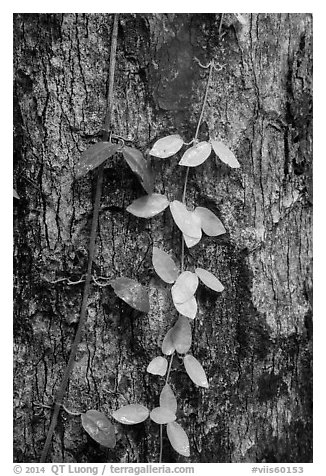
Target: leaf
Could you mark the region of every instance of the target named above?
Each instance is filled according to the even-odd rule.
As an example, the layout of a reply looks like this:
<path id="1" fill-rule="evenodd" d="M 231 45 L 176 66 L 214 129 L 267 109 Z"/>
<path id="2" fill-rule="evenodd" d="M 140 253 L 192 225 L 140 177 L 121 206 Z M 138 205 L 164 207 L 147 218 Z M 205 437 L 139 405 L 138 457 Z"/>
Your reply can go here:
<path id="1" fill-rule="evenodd" d="M 210 272 L 204 269 L 200 268 L 196 268 L 195 272 L 199 278 L 202 282 L 204 284 L 211 289 L 217 292 L 222 292 L 224 289 L 224 287 L 220 281 Z"/>
<path id="2" fill-rule="evenodd" d="M 175 451 L 184 456 L 189 457 L 190 455 L 190 448 L 189 441 L 187 435 L 181 426 L 181 425 L 176 422 L 171 422 L 167 424 L 167 434 L 170 442 Z"/>
<path id="3" fill-rule="evenodd" d="M 90 146 L 90 147 L 83 152 L 79 162 L 76 167 L 76 177 L 77 179 L 83 176 L 103 163 L 107 159 L 115 154 L 119 148 L 118 144 L 113 144 L 109 142 L 100 142 Z"/>
<path id="4" fill-rule="evenodd" d="M 198 285 L 198 278 L 196 274 L 192 272 L 188 271 L 184 271 L 184 272 L 180 274 L 175 283 L 172 287 L 171 290 L 173 301 L 175 303 L 183 303 L 189 300 L 195 293 L 197 289 Z"/>
<path id="5" fill-rule="evenodd" d="M 154 194 L 147 195 L 139 198 L 134 201 L 128 206 L 126 210 L 130 213 L 138 217 L 145 218 L 151 218 L 163 211 L 169 206 L 169 202 L 166 196 L 158 193 L 152 193 Z"/>
<path id="6" fill-rule="evenodd" d="M 186 245 L 189 249 L 190 248 L 194 246 L 199 243 L 199 242 L 201 238 L 194 238 L 190 237 L 187 235 L 183 233 L 183 237 Z"/>
<path id="7" fill-rule="evenodd" d="M 156 247 L 153 247 L 152 263 L 155 270 L 158 275 L 164 282 L 169 283 L 174 283 L 177 278 L 179 274 L 179 270 L 171 257 L 165 252 Z"/>
<path id="8" fill-rule="evenodd" d="M 146 288 L 136 281 L 132 279 L 124 277 L 120 277 L 110 282 L 117 296 L 123 300 L 129 305 L 134 308 L 142 312 L 148 313 L 150 309 L 148 292 L 147 292 Z"/>
<path id="9" fill-rule="evenodd" d="M 151 420 L 159 424 L 166 424 L 172 422 L 176 419 L 176 414 L 167 408 L 163 407 L 156 407 L 151 411 L 150 416 Z"/>
<path id="10" fill-rule="evenodd" d="M 167 333 L 164 338 L 161 347 L 161 351 L 162 349 L 163 354 L 167 355 L 171 355 L 176 350 L 172 341 L 172 334 L 173 328 L 171 328 Z"/>
<path id="11" fill-rule="evenodd" d="M 171 135 L 166 137 L 162 138 L 155 142 L 150 152 L 151 155 L 161 158 L 167 158 L 173 155 L 178 152 L 181 148 L 183 144 L 182 138 L 178 135 Z"/>
<path id="12" fill-rule="evenodd" d="M 196 358 L 189 354 L 184 357 L 184 363 L 186 371 L 191 380 L 197 385 L 206 388 L 209 386 L 205 372 L 203 368 Z"/>
<path id="13" fill-rule="evenodd" d="M 167 360 L 163 357 L 158 357 L 154 358 L 149 364 L 147 368 L 147 372 L 156 375 L 164 376 L 167 370 L 168 363 Z"/>
<path id="14" fill-rule="evenodd" d="M 174 303 L 174 305 L 178 312 L 184 316 L 185 316 L 191 319 L 195 319 L 197 312 L 198 307 L 197 306 L 197 302 L 194 296 L 187 301 L 183 303 Z"/>
<path id="15" fill-rule="evenodd" d="M 179 201 L 175 200 L 170 203 L 170 210 L 174 220 L 179 229 L 185 234 L 190 237 L 195 238 L 199 238 L 200 240 L 202 234 L 201 231 L 200 221 L 196 215 L 192 212 L 188 211 L 185 204 Z"/>
<path id="16" fill-rule="evenodd" d="M 114 448 L 116 443 L 115 430 L 112 424 L 104 414 L 95 410 L 89 410 L 85 413 L 81 413 L 81 419 L 82 425 L 85 431 L 97 442 L 103 446 L 110 448 Z"/>
<path id="17" fill-rule="evenodd" d="M 20 197 L 16 191 L 17 190 L 13 189 L 13 198 L 20 199 Z"/>
<path id="18" fill-rule="evenodd" d="M 114 412 L 113 411 L 112 417 L 121 423 L 129 425 L 137 424 L 142 422 L 146 420 L 149 415 L 149 410 L 142 405 L 138 404 L 131 404 L 122 407 Z"/>
<path id="19" fill-rule="evenodd" d="M 189 148 L 184 154 L 178 164 L 182 166 L 195 167 L 203 163 L 209 156 L 211 152 L 212 147 L 210 143 L 203 141 Z"/>
<path id="20" fill-rule="evenodd" d="M 125 146 L 122 151 L 124 158 L 131 169 L 135 173 L 139 179 L 143 187 L 148 194 L 153 194 L 154 183 L 151 168 L 149 164 L 141 152 L 137 149 Z"/>
<path id="21" fill-rule="evenodd" d="M 203 207 L 197 207 L 194 211 L 195 215 L 200 218 L 201 223 L 201 227 L 205 234 L 209 236 L 218 236 L 222 234 L 227 233 L 222 223 L 218 217 L 212 212 L 208 209 Z"/>
<path id="22" fill-rule="evenodd" d="M 223 162 L 228 165 L 232 168 L 239 168 L 240 164 L 231 150 L 221 142 L 216 140 L 211 140 L 211 142 L 213 149 L 215 153 L 220 159 Z"/>
<path id="23" fill-rule="evenodd" d="M 172 341 L 174 346 L 178 353 L 183 354 L 187 353 L 191 347 L 192 339 L 192 334 L 191 327 L 187 318 L 188 317 L 180 316 L 172 329 Z"/>
<path id="24" fill-rule="evenodd" d="M 161 392 L 160 397 L 160 407 L 163 407 L 168 409 L 175 414 L 177 410 L 177 401 L 172 389 L 169 384 L 165 384 Z"/>

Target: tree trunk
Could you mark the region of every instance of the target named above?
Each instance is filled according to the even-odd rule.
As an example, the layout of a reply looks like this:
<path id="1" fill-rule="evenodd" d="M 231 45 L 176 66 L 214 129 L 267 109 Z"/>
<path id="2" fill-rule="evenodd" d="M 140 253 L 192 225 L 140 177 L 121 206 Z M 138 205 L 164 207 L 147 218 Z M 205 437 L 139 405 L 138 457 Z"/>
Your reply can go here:
<path id="1" fill-rule="evenodd" d="M 190 438 L 191 458 L 178 456 L 164 436 L 163 462 L 312 462 L 312 393 L 311 362 L 312 340 L 312 245 L 311 232 L 312 210 L 312 19 L 310 14 L 245 14 L 241 23 L 231 14 L 121 14 L 119 27 L 114 110 L 114 133 L 134 139 L 133 145 L 145 153 L 158 138 L 178 133 L 187 141 L 193 139 L 205 91 L 207 71 L 198 66 L 213 60 L 224 68 L 214 71 L 199 139 L 217 138 L 232 148 L 242 167 L 232 170 L 212 155 L 204 164 L 190 171 L 186 204 L 207 207 L 220 217 L 228 233 L 216 238 L 205 237 L 185 254 L 186 269 L 202 266 L 217 275 L 226 289 L 219 295 L 201 286 L 197 293 L 199 310 L 193 325 L 192 354 L 203 364 L 210 383 L 209 389 L 201 389 L 192 383 L 176 358 L 170 381 L 178 400 L 178 419 Z M 39 462 L 52 412 L 37 405 L 51 405 L 66 365 L 79 317 L 83 284 L 70 284 L 60 278 L 80 279 L 85 272 L 96 179 L 95 171 L 75 181 L 75 169 L 83 150 L 98 141 L 105 117 L 112 14 L 14 14 L 14 180 L 20 200 L 15 200 L 14 241 L 15 284 L 14 457 L 17 462 Z M 65 406 L 72 411 L 98 410 L 107 414 L 127 403 L 139 402 L 150 408 L 156 407 L 164 379 L 145 373 L 150 360 L 160 354 L 161 341 L 178 316 L 170 297 L 170 286 L 160 281 L 151 264 L 152 245 L 159 246 L 180 262 L 181 236 L 167 211 L 150 220 L 139 219 L 126 212 L 126 206 L 145 192 L 118 153 L 105 166 L 94 272 L 98 276 L 135 278 L 149 289 L 151 309 L 148 314 L 139 313 L 117 298 L 111 287 L 92 286 L 86 325 L 65 398 Z M 128 428 L 116 422 L 117 446 L 107 450 L 91 439 L 81 426 L 80 419 L 61 412 L 49 459 L 53 462 L 158 462 L 159 426 L 150 421 Z M 151 157 L 156 192 L 165 193 L 170 200 L 181 198 L 186 168 L 178 166 L 179 158 L 160 159 Z"/>

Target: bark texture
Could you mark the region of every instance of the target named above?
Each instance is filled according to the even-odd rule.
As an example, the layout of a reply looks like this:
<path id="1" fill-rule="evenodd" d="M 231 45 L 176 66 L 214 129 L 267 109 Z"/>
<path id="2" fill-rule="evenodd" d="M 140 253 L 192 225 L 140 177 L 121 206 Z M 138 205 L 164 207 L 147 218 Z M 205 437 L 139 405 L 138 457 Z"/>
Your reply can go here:
<path id="1" fill-rule="evenodd" d="M 165 440 L 163 456 L 164 462 L 312 462 L 312 395 L 311 380 L 312 320 L 312 242 L 311 237 L 312 203 L 311 183 L 312 163 L 312 17 L 307 14 L 248 14 L 242 26 L 231 13 L 223 15 L 222 40 L 218 42 L 221 14 L 124 14 L 120 17 L 114 116 L 115 133 L 135 139 L 133 144 L 145 153 L 156 139 L 177 132 L 186 140 L 193 138 L 202 102 L 207 74 L 193 58 L 205 63 L 214 58 L 224 69 L 214 73 L 200 139 L 207 140 L 208 134 L 225 142 L 235 153 L 242 167 L 233 171 L 212 156 L 204 164 L 190 172 L 187 205 L 207 206 L 222 219 L 228 234 L 215 238 L 206 237 L 186 254 L 186 268 L 203 267 L 217 274 L 226 290 L 218 295 L 202 287 L 198 290 L 199 313 L 193 325 L 192 354 L 202 362 L 211 384 L 205 391 L 193 385 L 176 358 L 170 381 L 178 399 L 178 419 L 191 439 L 191 458 L 179 457 Z M 51 405 L 69 355 L 79 315 L 83 286 L 52 281 L 68 277 L 77 281 L 85 272 L 96 174 L 91 173 L 76 182 L 74 170 L 82 151 L 98 140 L 105 115 L 112 14 L 14 14 L 14 179 L 20 199 L 15 201 L 14 234 L 15 292 L 14 335 L 14 460 L 20 462 L 38 462 L 49 424 L 51 413 L 36 404 Z M 130 202 L 145 193 L 121 157 L 117 155 L 106 164 L 94 271 L 98 276 L 134 278 L 149 288 L 151 307 L 149 315 L 140 314 L 118 299 L 110 287 L 92 287 L 85 330 L 65 400 L 66 407 L 73 411 L 100 410 L 109 415 L 121 405 L 138 402 L 152 408 L 157 406 L 162 379 L 145 373 L 148 362 L 160 353 L 159 344 L 178 316 L 170 298 L 170 288 L 157 277 L 151 266 L 152 245 L 160 246 L 180 261 L 181 239 L 168 211 L 151 220 L 138 219 L 124 211 Z M 79 418 L 62 413 L 53 442 L 51 462 L 149 462 L 158 460 L 159 427 L 149 421 L 131 428 L 116 424 L 118 443 L 112 451 L 99 446 L 82 429 Z M 169 199 L 181 199 L 185 170 L 176 159 L 150 159 L 155 173 L 155 191 L 168 194 Z"/>

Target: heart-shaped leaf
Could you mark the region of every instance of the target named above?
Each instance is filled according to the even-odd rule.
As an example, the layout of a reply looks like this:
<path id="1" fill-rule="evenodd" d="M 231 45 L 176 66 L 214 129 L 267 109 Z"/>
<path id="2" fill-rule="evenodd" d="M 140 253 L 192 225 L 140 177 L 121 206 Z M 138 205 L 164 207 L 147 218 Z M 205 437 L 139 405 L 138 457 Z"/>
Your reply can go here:
<path id="1" fill-rule="evenodd" d="M 203 368 L 196 358 L 189 354 L 184 357 L 184 363 L 186 371 L 191 380 L 197 385 L 206 388 L 209 386 L 205 372 Z"/>
<path id="2" fill-rule="evenodd" d="M 198 305 L 197 307 L 197 302 L 194 296 L 187 301 L 183 303 L 175 303 L 174 301 L 174 305 L 177 311 L 183 316 L 185 316 L 191 319 L 195 319 L 197 313 Z"/>
<path id="3" fill-rule="evenodd" d="M 168 355 L 172 355 L 175 350 L 174 344 L 173 344 L 172 340 L 172 336 L 173 328 L 169 330 L 165 336 L 161 347 L 163 354 Z"/>
<path id="4" fill-rule="evenodd" d="M 205 234 L 209 236 L 218 236 L 222 234 L 227 233 L 222 223 L 218 217 L 212 212 L 208 209 L 204 207 L 195 207 L 194 214 L 200 219 L 201 227 Z"/>
<path id="5" fill-rule="evenodd" d="M 195 167 L 203 163 L 209 156 L 211 152 L 211 144 L 205 141 L 203 141 L 189 148 L 184 154 L 178 164 L 182 166 Z"/>
<path id="6" fill-rule="evenodd" d="M 216 140 L 211 140 L 211 142 L 213 149 L 215 153 L 220 159 L 223 162 L 228 165 L 232 168 L 239 168 L 240 164 L 231 150 L 221 142 Z"/>
<path id="7" fill-rule="evenodd" d="M 85 413 L 81 413 L 81 422 L 83 427 L 88 434 L 97 442 L 103 446 L 110 448 L 114 448 L 116 443 L 115 430 L 112 424 L 104 414 L 95 410 L 89 410 Z"/>
<path id="8" fill-rule="evenodd" d="M 137 424 L 142 422 L 146 420 L 149 415 L 149 410 L 142 405 L 138 404 L 131 404 L 122 407 L 111 414 L 115 419 L 121 423 L 129 425 Z"/>
<path id="9" fill-rule="evenodd" d="M 190 237 L 195 238 L 201 238 L 201 229 L 200 218 L 192 212 L 188 211 L 185 204 L 175 199 L 174 201 L 170 203 L 170 210 L 174 220 L 179 229 L 185 234 Z"/>
<path id="10" fill-rule="evenodd" d="M 83 152 L 79 162 L 76 167 L 76 177 L 77 179 L 83 176 L 103 163 L 107 159 L 115 154 L 119 148 L 118 144 L 113 144 L 109 142 L 100 142 L 90 146 L 90 147 Z"/>
<path id="11" fill-rule="evenodd" d="M 183 237 L 186 245 L 189 249 L 190 248 L 194 246 L 199 243 L 199 242 L 201 238 L 197 238 L 189 237 L 187 234 L 186 236 L 183 232 Z"/>
<path id="12" fill-rule="evenodd" d="M 122 151 L 124 158 L 131 169 L 135 173 L 139 179 L 143 187 L 148 194 L 152 194 L 154 185 L 153 177 L 150 165 L 146 160 L 142 153 L 137 149 L 125 146 Z"/>
<path id="13" fill-rule="evenodd" d="M 153 247 L 153 253 L 152 260 L 153 266 L 156 272 L 161 279 L 167 283 L 174 283 L 178 276 L 179 275 L 179 271 L 172 258 L 165 252 L 156 247 Z"/>
<path id="14" fill-rule="evenodd" d="M 175 414 L 177 410 L 177 401 L 172 389 L 169 384 L 165 384 L 161 392 L 160 397 L 160 407 L 166 408 L 168 409 Z"/>
<path id="15" fill-rule="evenodd" d="M 134 308 L 142 312 L 148 313 L 150 309 L 148 292 L 147 292 L 146 288 L 136 281 L 132 279 L 124 277 L 119 277 L 110 282 L 114 291 L 119 298 L 123 300 L 129 305 Z"/>
<path id="16" fill-rule="evenodd" d="M 147 368 L 147 372 L 156 375 L 164 376 L 167 370 L 168 363 L 166 359 L 163 357 L 159 356 L 159 357 L 154 358 L 149 364 Z"/>
<path id="17" fill-rule="evenodd" d="M 189 300 L 195 293 L 198 286 L 198 278 L 196 274 L 189 271 L 185 271 L 180 274 L 175 283 L 172 287 L 171 290 L 173 302 L 178 304 L 183 303 Z"/>
<path id="18" fill-rule="evenodd" d="M 14 188 L 13 191 L 13 197 L 17 199 L 21 199 L 20 198 L 18 194 Z"/>
<path id="19" fill-rule="evenodd" d="M 167 424 L 167 434 L 170 442 L 175 451 L 184 456 L 189 457 L 190 455 L 190 448 L 189 441 L 187 435 L 181 426 L 181 425 L 176 422 L 171 422 Z"/>
<path id="20" fill-rule="evenodd" d="M 204 269 L 200 268 L 196 268 L 195 272 L 199 278 L 202 282 L 204 284 L 211 289 L 217 292 L 222 292 L 224 289 L 224 287 L 220 281 L 210 272 Z"/>
<path id="21" fill-rule="evenodd" d="M 156 157 L 163 158 L 167 158 L 173 155 L 178 152 L 181 148 L 183 144 L 182 138 L 178 135 L 172 135 L 162 138 L 155 142 L 150 152 L 150 154 Z"/>
<path id="22" fill-rule="evenodd" d="M 187 318 L 183 316 L 180 316 L 172 329 L 172 341 L 174 346 L 178 353 L 183 354 L 189 351 L 192 341 L 192 336 L 191 327 Z"/>
<path id="23" fill-rule="evenodd" d="M 174 412 L 173 413 L 170 409 L 163 407 L 156 407 L 151 411 L 150 416 L 151 420 L 159 424 L 166 424 L 176 420 L 176 416 Z"/>
<path id="24" fill-rule="evenodd" d="M 161 194 L 153 193 L 154 194 L 144 196 L 139 198 L 134 201 L 128 206 L 126 210 L 130 213 L 138 217 L 145 218 L 151 218 L 165 210 L 168 206 L 169 202 L 166 196 Z"/>

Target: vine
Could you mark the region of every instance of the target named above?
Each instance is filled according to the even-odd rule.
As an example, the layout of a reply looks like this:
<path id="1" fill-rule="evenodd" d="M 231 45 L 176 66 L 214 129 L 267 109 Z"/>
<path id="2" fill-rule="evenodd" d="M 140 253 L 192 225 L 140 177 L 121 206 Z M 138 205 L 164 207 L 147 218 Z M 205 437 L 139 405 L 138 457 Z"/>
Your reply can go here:
<path id="1" fill-rule="evenodd" d="M 143 422 L 148 418 L 159 425 L 159 463 L 163 458 L 163 433 L 165 425 L 168 438 L 175 451 L 186 457 L 190 457 L 190 446 L 188 436 L 177 419 L 178 401 L 169 382 L 175 355 L 183 362 L 185 371 L 194 384 L 203 388 L 208 388 L 209 384 L 204 368 L 190 351 L 192 342 L 192 328 L 191 323 L 197 316 L 197 306 L 196 293 L 199 283 L 218 293 L 222 292 L 224 287 L 218 278 L 209 270 L 197 267 L 193 269 L 185 269 L 185 247 L 192 248 L 200 242 L 203 233 L 210 237 L 216 237 L 227 232 L 220 220 L 210 209 L 200 206 L 190 209 L 187 205 L 187 188 L 190 169 L 201 165 L 209 158 L 212 152 L 223 162 L 232 168 L 238 168 L 240 165 L 233 153 L 228 147 L 218 140 L 210 137 L 208 141 L 198 141 L 199 129 L 205 113 L 209 91 L 214 71 L 220 71 L 222 67 L 212 60 L 208 65 L 203 65 L 196 57 L 195 60 L 201 68 L 208 69 L 208 75 L 199 118 L 193 139 L 187 144 L 178 133 L 161 138 L 155 142 L 149 153 L 153 158 L 166 159 L 173 157 L 186 147 L 178 164 L 186 169 L 181 201 L 175 199 L 170 201 L 166 195 L 154 192 L 154 181 L 150 164 L 139 150 L 125 145 L 125 141 L 119 136 L 110 134 L 113 99 L 114 73 L 117 37 L 118 14 L 115 13 L 111 44 L 108 103 L 102 142 L 92 145 L 82 155 L 76 169 L 76 179 L 84 176 L 90 171 L 98 168 L 98 175 L 89 248 L 87 273 L 79 281 L 72 281 L 68 278 L 52 281 L 53 285 L 61 280 L 69 285 L 85 282 L 79 322 L 68 363 L 55 401 L 53 415 L 41 458 L 41 462 L 45 462 L 50 448 L 60 409 L 62 409 L 72 416 L 80 417 L 82 425 L 89 435 L 100 444 L 113 449 L 116 443 L 114 426 L 104 414 L 92 408 L 84 413 L 70 412 L 62 403 L 74 362 L 86 316 L 87 303 L 91 282 L 101 286 L 111 285 L 117 296 L 133 308 L 146 313 L 150 312 L 150 302 L 146 288 L 135 280 L 127 277 L 118 277 L 111 279 L 92 275 L 92 269 L 105 161 L 117 153 L 121 154 L 131 169 L 137 176 L 146 194 L 135 200 L 127 207 L 126 211 L 139 218 L 150 219 L 169 209 L 175 224 L 181 232 L 181 254 L 179 263 L 163 249 L 153 246 L 152 255 L 152 264 L 155 271 L 162 280 L 171 286 L 171 298 L 178 315 L 176 321 L 166 334 L 160 347 L 162 355 L 158 355 L 150 361 L 146 369 L 148 373 L 164 378 L 158 406 L 150 410 L 140 403 L 133 403 L 120 407 L 111 414 L 114 420 L 126 425 L 132 425 Z"/>

